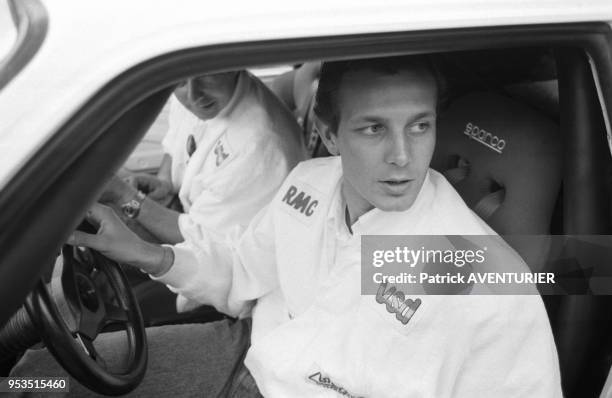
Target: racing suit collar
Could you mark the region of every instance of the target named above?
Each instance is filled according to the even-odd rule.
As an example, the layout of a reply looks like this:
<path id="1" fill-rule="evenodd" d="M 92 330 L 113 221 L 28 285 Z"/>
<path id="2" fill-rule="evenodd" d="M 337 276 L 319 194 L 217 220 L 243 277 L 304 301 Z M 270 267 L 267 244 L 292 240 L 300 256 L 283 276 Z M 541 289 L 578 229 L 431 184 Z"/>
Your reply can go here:
<path id="1" fill-rule="evenodd" d="M 219 119 L 225 119 L 237 108 L 241 101 L 249 91 L 249 86 L 251 83 L 251 79 L 249 79 L 248 72 L 243 70 L 239 74 L 235 89 L 230 100 L 227 104 L 219 113 L 215 118 L 210 120 Z"/>
<path id="2" fill-rule="evenodd" d="M 429 171 L 428 171 L 420 190 L 415 201 L 409 209 L 397 212 L 393 211 L 385 211 L 375 208 L 367 212 L 358 218 L 350 227 L 353 236 L 368 235 L 397 235 L 406 234 L 406 225 L 412 225 L 419 219 L 419 215 L 428 209 L 433 201 L 435 190 Z M 337 235 L 341 236 L 351 235 L 349 228 L 346 224 L 345 219 L 345 211 L 346 203 L 342 197 L 340 187 L 342 182 L 340 181 L 334 193 L 333 200 L 333 204 L 327 217 L 333 220 L 336 227 Z"/>

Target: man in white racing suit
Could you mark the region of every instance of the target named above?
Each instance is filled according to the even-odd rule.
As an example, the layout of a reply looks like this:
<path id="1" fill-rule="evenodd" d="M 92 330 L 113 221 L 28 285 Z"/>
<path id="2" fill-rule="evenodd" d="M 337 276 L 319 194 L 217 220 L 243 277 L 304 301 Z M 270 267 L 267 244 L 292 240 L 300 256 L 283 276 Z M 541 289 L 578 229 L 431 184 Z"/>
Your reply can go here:
<path id="1" fill-rule="evenodd" d="M 396 290 L 391 301 L 361 294 L 360 265 L 360 239 L 362 235 L 483 235 L 495 233 L 467 207 L 443 176 L 428 168 L 435 142 L 438 89 L 436 74 L 427 57 L 401 57 L 324 63 L 315 110 L 326 127 L 320 132 L 330 153 L 340 156 L 304 161 L 293 170 L 269 205 L 261 211 L 245 230 L 223 236 L 211 230 L 201 229 L 197 238 L 179 247 L 160 246 L 140 241 L 108 209 L 96 204 L 89 217 L 101 226 L 98 236 L 76 232 L 68 242 L 92 247 L 110 257 L 133 264 L 192 300 L 215 305 L 220 310 L 242 318 L 252 313 L 253 331 L 244 362 L 246 373 L 255 380 L 256 389 L 251 396 L 282 397 L 562 397 L 556 350 L 544 306 L 539 295 L 477 296 L 407 296 Z M 206 358 L 202 358 L 202 378 L 206 372 Z M 516 255 L 507 247 L 507 257 L 516 260 Z"/>
<path id="2" fill-rule="evenodd" d="M 124 212 L 132 226 L 153 235 L 153 241 L 180 245 L 197 237 L 200 228 L 225 233 L 236 227 L 246 227 L 257 212 L 269 202 L 291 169 L 304 158 L 304 150 L 297 124 L 288 110 L 262 82 L 247 71 L 238 71 L 204 75 L 188 79 L 177 88 L 170 100 L 169 129 L 162 143 L 165 154 L 157 176 L 142 173 L 131 176 L 132 186 L 115 177 L 107 187 L 103 199 Z M 177 194 L 182 212 L 158 204 Z M 197 305 L 179 296 L 177 302 L 178 310 L 186 310 Z M 131 208 L 136 203 L 137 209 Z"/>

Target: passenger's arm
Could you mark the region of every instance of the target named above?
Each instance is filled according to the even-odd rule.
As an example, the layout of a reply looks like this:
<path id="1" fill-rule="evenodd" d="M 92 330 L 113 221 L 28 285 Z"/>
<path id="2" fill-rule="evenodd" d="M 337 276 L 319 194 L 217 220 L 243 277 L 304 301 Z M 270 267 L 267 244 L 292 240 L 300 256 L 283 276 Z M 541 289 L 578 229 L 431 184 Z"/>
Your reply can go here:
<path id="1" fill-rule="evenodd" d="M 156 201 L 156 202 L 164 204 L 170 201 L 175 193 L 172 185 L 170 172 L 171 168 L 171 156 L 165 153 L 157 175 L 154 175 L 146 173 L 137 173 L 131 174 L 124 178 L 124 181 L 136 189 L 142 191 L 150 198 Z"/>
<path id="2" fill-rule="evenodd" d="M 192 239 L 197 239 L 198 229 L 203 228 L 218 232 L 224 232 L 236 225 L 246 227 L 255 214 L 269 202 L 277 191 L 289 171 L 289 165 L 277 147 L 258 142 L 254 142 L 227 160 L 215 173 L 203 173 L 196 179 L 204 186 L 187 212 L 181 213 L 167 208 L 152 200 L 145 199 L 136 220 L 163 243 L 174 244 Z"/>
<path id="3" fill-rule="evenodd" d="M 183 241 L 183 239 L 178 224 L 179 212 L 167 208 L 147 197 L 141 204 L 140 210 L 135 220 L 157 238 L 160 242 L 174 244 Z M 122 205 L 136 198 L 137 189 L 114 175 L 107 185 L 104 193 L 100 199 L 101 203 L 110 204 L 116 209 L 120 209 Z"/>
<path id="4" fill-rule="evenodd" d="M 136 220 L 161 242 L 169 244 L 175 244 L 183 241 L 184 239 L 180 231 L 178 224 L 178 220 L 181 213 L 168 208 L 153 200 L 146 197 L 141 206 L 141 210 Z"/>
<path id="5" fill-rule="evenodd" d="M 164 153 L 164 155 L 160 166 L 158 170 L 157 177 L 159 180 L 164 181 L 172 185 L 171 171 L 172 167 L 172 157 L 168 153 Z"/>

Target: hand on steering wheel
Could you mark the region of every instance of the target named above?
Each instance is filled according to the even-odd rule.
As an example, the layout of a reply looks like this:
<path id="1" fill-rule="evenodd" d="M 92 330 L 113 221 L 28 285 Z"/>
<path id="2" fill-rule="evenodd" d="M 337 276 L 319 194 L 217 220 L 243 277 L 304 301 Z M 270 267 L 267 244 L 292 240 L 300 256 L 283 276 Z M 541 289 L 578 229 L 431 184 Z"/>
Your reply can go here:
<path id="1" fill-rule="evenodd" d="M 70 374 L 86 386 L 96 392 L 109 395 L 117 395 L 124 394 L 134 389 L 140 382 L 144 376 L 147 360 L 147 345 L 143 320 L 138 304 L 123 272 L 117 263 L 90 249 L 65 245 L 57 262 L 50 288 L 41 280 L 29 298 L 26 305 L 29 314 L 40 331 L 47 348 Z M 119 373 L 112 372 L 97 351 L 93 343 L 100 332 L 111 323 L 120 326 L 126 331 L 128 340 L 128 364 L 126 370 Z"/>
<path id="2" fill-rule="evenodd" d="M 97 250 L 106 257 L 124 264 L 128 264 L 139 268 L 147 273 L 155 275 L 169 268 L 172 264 L 165 252 L 168 250 L 159 245 L 150 243 L 142 239 L 128 227 L 110 207 L 97 203 L 89 209 L 86 218 L 91 224 L 96 226 L 97 230 L 92 232 L 76 231 L 69 237 L 68 244 L 79 246 L 85 246 Z"/>

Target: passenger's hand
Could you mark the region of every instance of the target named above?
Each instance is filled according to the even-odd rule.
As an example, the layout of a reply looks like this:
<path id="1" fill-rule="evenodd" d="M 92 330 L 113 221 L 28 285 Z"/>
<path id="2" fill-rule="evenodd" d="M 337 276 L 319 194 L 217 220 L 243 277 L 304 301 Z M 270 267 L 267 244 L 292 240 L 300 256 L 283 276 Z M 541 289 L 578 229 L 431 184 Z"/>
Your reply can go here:
<path id="1" fill-rule="evenodd" d="M 137 190 L 129 184 L 117 176 L 115 175 L 109 180 L 104 188 L 104 190 L 98 201 L 105 204 L 110 204 L 121 205 L 127 202 L 133 198 L 136 194 Z"/>
<path id="2" fill-rule="evenodd" d="M 148 195 L 149 198 L 156 201 L 160 201 L 165 199 L 172 194 L 172 185 L 169 181 L 160 179 L 156 176 L 139 172 L 138 174 L 132 174 L 123 180 L 134 188 L 143 192 Z"/>
<path id="3" fill-rule="evenodd" d="M 88 247 L 98 251 L 105 256 L 118 262 L 135 266 L 146 272 L 156 274 L 164 263 L 164 248 L 144 241 L 127 227 L 110 207 L 95 203 L 86 216 L 87 220 L 98 229 L 97 234 L 90 234 L 80 231 L 75 231 L 66 242 L 71 245 Z"/>

